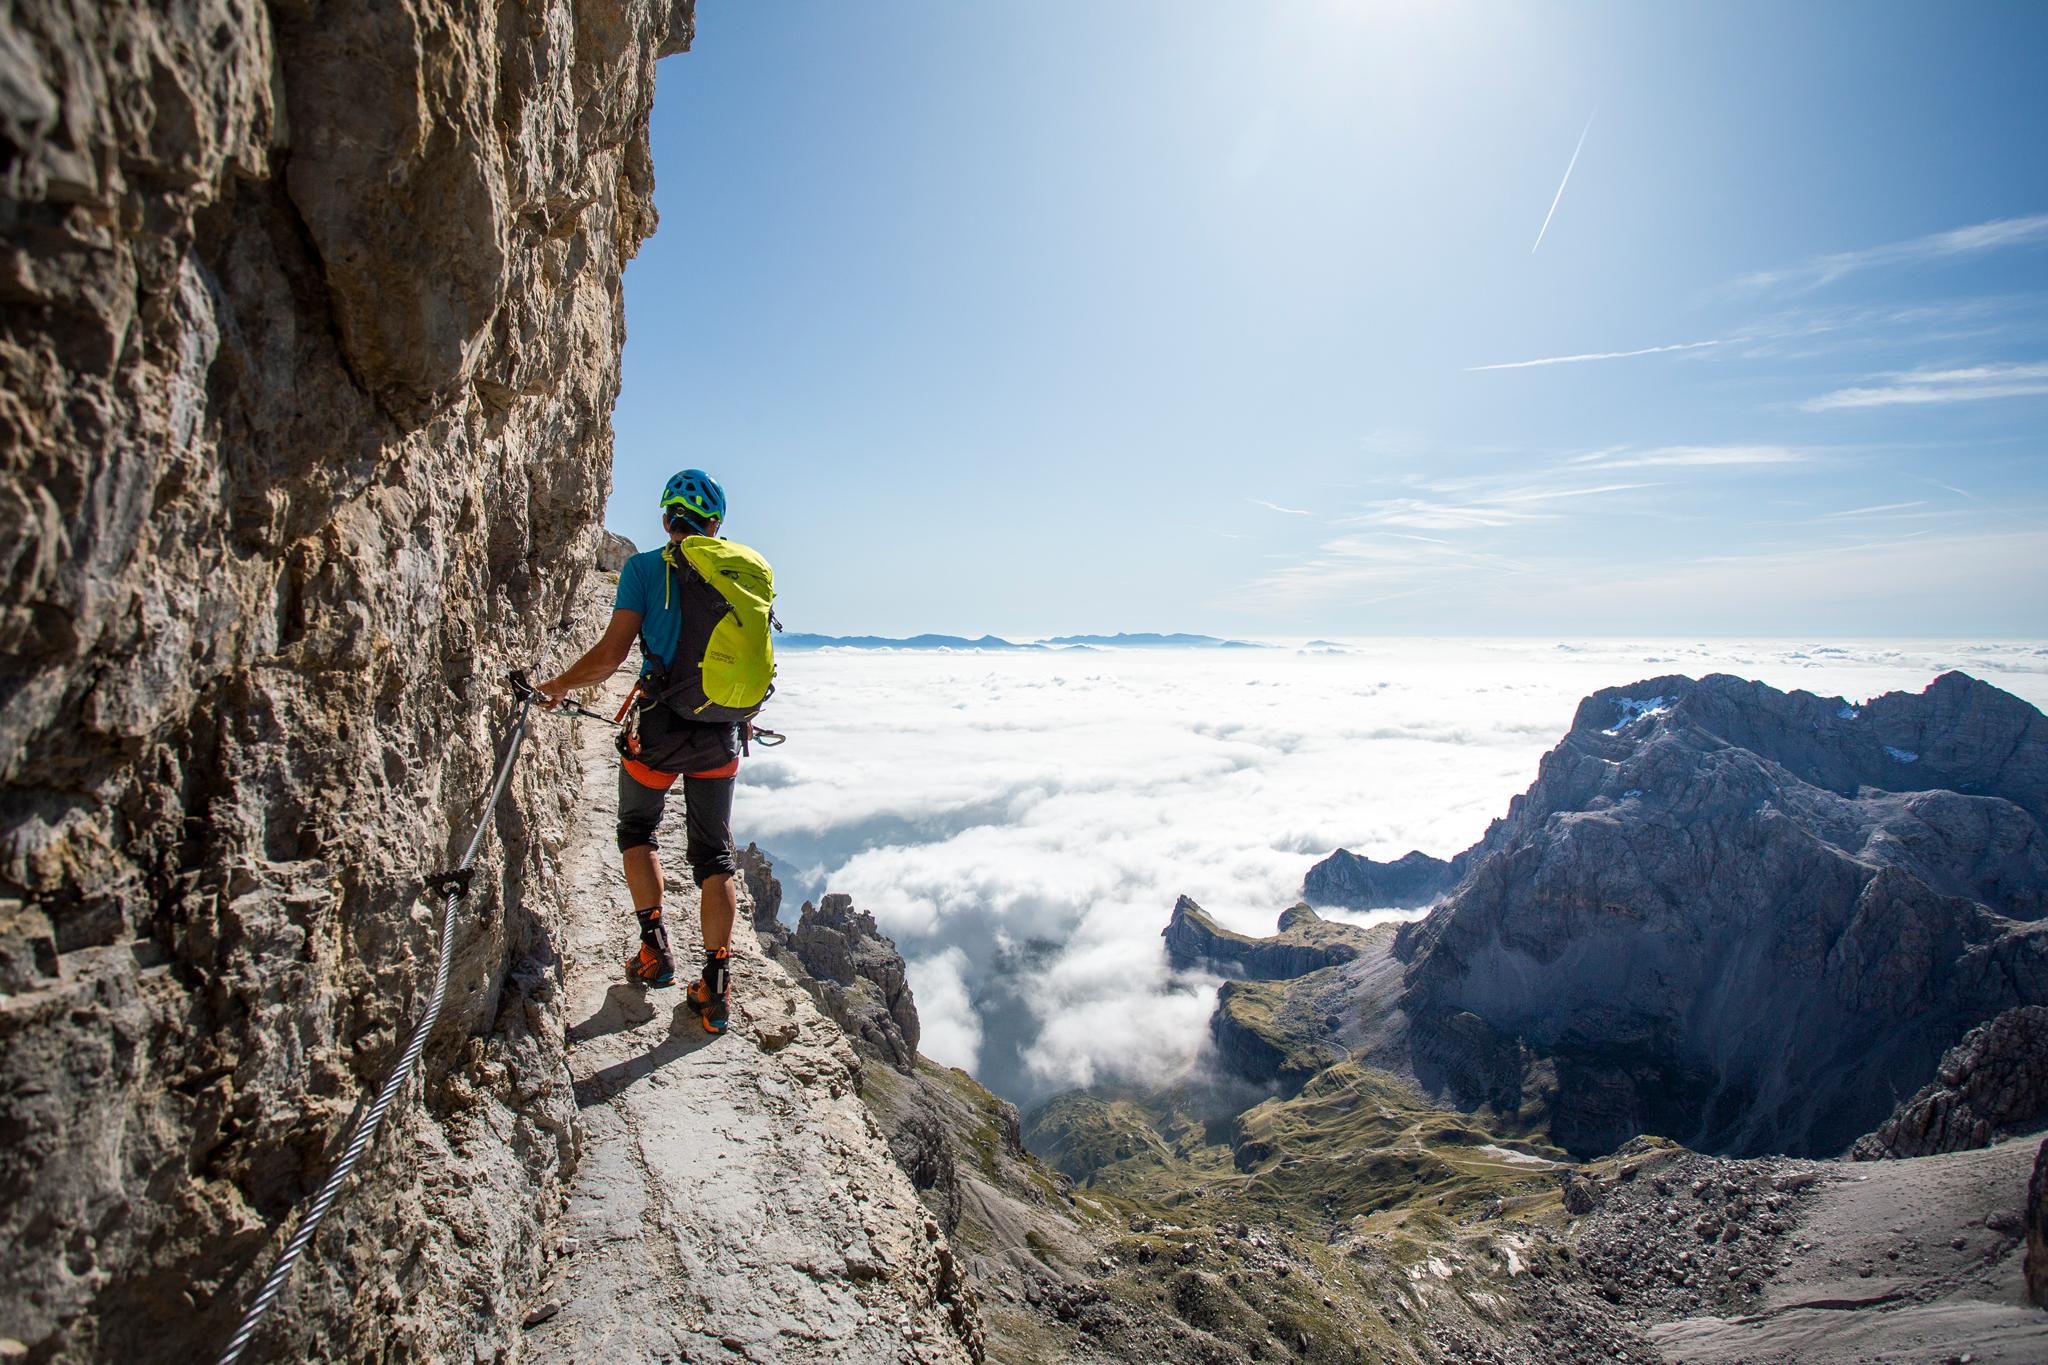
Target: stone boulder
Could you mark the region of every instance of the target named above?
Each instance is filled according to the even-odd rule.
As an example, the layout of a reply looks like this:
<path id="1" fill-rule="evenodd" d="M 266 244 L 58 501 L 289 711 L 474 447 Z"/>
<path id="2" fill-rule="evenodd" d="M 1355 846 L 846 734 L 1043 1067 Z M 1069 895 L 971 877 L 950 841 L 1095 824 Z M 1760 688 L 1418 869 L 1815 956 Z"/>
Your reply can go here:
<path id="1" fill-rule="evenodd" d="M 778 920 L 783 894 L 779 880 L 775 878 L 771 861 L 757 844 L 751 842 L 744 850 L 738 850 L 735 855 L 741 881 L 747 893 L 753 927 L 766 945 L 780 947 L 787 932 Z"/>
<path id="2" fill-rule="evenodd" d="M 927 1112 L 906 1113 L 888 1137 L 889 1150 L 928 1208 L 932 1209 L 949 1235 L 958 1227 L 962 1211 L 962 1197 L 951 1135 L 939 1117 Z"/>
<path id="3" fill-rule="evenodd" d="M 1877 1130 L 1858 1140 L 1851 1152 L 1856 1160 L 1920 1156 L 1986 1147 L 2008 1135 L 2048 1124 L 2048 1007 L 2030 1006 L 2007 1011 L 1973 1030 L 1943 1056 L 1932 1081 L 1904 1103 Z"/>
<path id="4" fill-rule="evenodd" d="M 601 570 L 616 574 L 622 570 L 627 560 L 637 553 L 635 542 L 601 527 L 598 534 L 594 565 Z"/>

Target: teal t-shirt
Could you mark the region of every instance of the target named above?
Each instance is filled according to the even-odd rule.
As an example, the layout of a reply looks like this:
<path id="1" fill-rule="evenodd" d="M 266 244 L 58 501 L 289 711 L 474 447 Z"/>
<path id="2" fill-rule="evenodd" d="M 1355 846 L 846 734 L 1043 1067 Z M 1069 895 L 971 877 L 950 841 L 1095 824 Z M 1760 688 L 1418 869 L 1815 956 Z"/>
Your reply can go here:
<path id="1" fill-rule="evenodd" d="M 651 660 L 658 660 L 664 667 L 672 665 L 682 626 L 681 600 L 675 584 L 669 581 L 669 572 L 661 548 L 631 555 L 621 570 L 615 598 L 615 608 L 641 614 L 640 638 L 644 656 Z"/>

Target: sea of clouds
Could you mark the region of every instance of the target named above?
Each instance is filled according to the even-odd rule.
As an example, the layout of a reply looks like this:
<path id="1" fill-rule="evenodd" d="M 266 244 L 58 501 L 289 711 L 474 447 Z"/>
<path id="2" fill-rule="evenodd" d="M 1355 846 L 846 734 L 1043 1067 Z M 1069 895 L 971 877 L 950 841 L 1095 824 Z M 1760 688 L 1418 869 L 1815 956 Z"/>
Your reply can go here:
<path id="1" fill-rule="evenodd" d="M 1023 1105 L 1078 1084 L 1163 1080 L 1193 1064 L 1205 1043 L 1215 979 L 1169 971 L 1160 937 L 1177 895 L 1190 895 L 1229 928 L 1262 935 L 1298 896 L 1307 869 L 1338 846 L 1385 859 L 1416 849 L 1444 858 L 1465 849 L 1525 786 L 1587 692 L 1663 675 L 1725 672 L 1858 702 L 1890 689 L 1918 690 L 1954 667 L 2048 706 L 2048 645 L 1660 643 L 1380 640 L 1258 650 L 1086 651 L 1014 654 L 831 650 L 784 654 L 767 722 L 791 739 L 744 764 L 734 829 L 773 854 L 790 906 L 832 889 L 872 913 L 905 954 L 924 1029 L 921 1050 Z"/>

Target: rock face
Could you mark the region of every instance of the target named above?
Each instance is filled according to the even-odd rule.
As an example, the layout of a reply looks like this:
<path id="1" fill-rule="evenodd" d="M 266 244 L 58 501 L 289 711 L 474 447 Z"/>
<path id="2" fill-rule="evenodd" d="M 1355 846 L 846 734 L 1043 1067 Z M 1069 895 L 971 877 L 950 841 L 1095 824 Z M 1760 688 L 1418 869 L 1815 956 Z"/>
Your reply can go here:
<path id="1" fill-rule="evenodd" d="M 1890 693 L 1861 707 L 1724 676 L 1660 678 L 1591 695 L 1532 786 L 1459 862 L 1463 880 L 1424 921 L 1404 927 L 1399 945 L 1416 1073 L 1437 1093 L 1515 1113 L 1538 1082 L 1550 1091 L 1551 1132 L 1575 1152 L 1606 1151 L 1638 1132 L 1661 1132 L 1708 1151 L 1837 1153 L 1883 1118 L 1890 1097 L 1917 1088 L 1964 1031 L 2005 1009 L 2048 1003 L 2048 721 L 2030 704 L 1954 672 L 1917 695 Z M 1464 1040 L 1447 1052 L 1435 1043 L 1455 1033 Z"/>
<path id="2" fill-rule="evenodd" d="M 637 551 L 634 541 L 605 529 L 599 528 L 594 559 L 597 568 L 612 573 L 619 573 L 627 562 Z"/>
<path id="3" fill-rule="evenodd" d="M 1907 1101 L 1879 1128 L 1856 1143 L 1852 1153 L 1858 1160 L 1921 1156 L 1984 1147 L 2010 1133 L 2048 1125 L 2048 1008 L 2035 1006 L 2009 1010 L 1971 1032 L 1942 1058 L 1934 1080 Z"/>
<path id="4" fill-rule="evenodd" d="M 778 945 L 793 955 L 814 983 L 822 1006 L 853 1037 L 864 1042 L 892 1066 L 907 1073 L 914 1068 L 920 1025 L 904 962 L 892 941 L 881 934 L 871 914 L 855 909 L 849 896 L 827 893 L 816 907 L 806 902 L 795 930 L 781 930 Z M 772 897 L 779 902 L 779 884 Z"/>
<path id="5" fill-rule="evenodd" d="M 1170 961 L 1177 970 L 1200 969 L 1251 980 L 1286 980 L 1357 957 L 1359 934 L 1353 927 L 1324 920 L 1305 903 L 1291 908 L 1281 916 L 1278 935 L 1258 940 L 1222 928 L 1196 903 L 1184 895 L 1178 899 L 1166 927 L 1162 931 Z"/>
<path id="6" fill-rule="evenodd" d="M 1311 868 L 1304 881 L 1303 896 L 1313 904 L 1361 909 L 1414 907 L 1429 904 L 1454 884 L 1459 870 L 1452 864 L 1414 850 L 1394 862 L 1380 862 L 1341 848 Z"/>
<path id="7" fill-rule="evenodd" d="M 417 898 L 422 876 L 450 864 L 478 815 L 509 708 L 500 675 L 549 655 L 588 565 L 608 481 L 622 329 L 621 269 L 654 225 L 647 131 L 656 57 L 688 46 L 690 0 L 403 0 L 269 5 L 100 3 L 14 6 L 0 22 L 7 240 L 0 266 L 0 497 L 6 565 L 0 601 L 0 1096 L 0 1322 L 40 1360 L 212 1358 L 275 1257 L 290 1213 L 323 1178 L 360 1096 L 393 1065 L 433 970 L 435 917 Z M 274 1358 L 466 1359 L 510 1347 L 573 1134 L 549 920 L 559 907 L 554 855 L 575 790 L 558 725 L 541 727 L 497 816 L 460 934 L 450 1001 L 421 1073 L 298 1272 L 257 1351 Z"/>

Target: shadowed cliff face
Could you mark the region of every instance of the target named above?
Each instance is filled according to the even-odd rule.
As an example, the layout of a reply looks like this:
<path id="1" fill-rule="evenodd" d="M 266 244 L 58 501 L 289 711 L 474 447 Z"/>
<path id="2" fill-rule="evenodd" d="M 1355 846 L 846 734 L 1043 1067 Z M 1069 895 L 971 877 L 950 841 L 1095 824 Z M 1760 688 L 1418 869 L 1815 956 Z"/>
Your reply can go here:
<path id="1" fill-rule="evenodd" d="M 0 265 L 0 778 L 0 1238 L 0 1319 L 42 1359 L 193 1359 L 219 1347 L 274 1256 L 285 1215 L 323 1177 L 359 1095 L 392 1064 L 431 974 L 433 910 L 416 899 L 421 875 L 451 863 L 479 810 L 508 710 L 500 675 L 543 656 L 564 619 L 608 489 L 624 263 L 654 226 L 646 132 L 656 57 L 688 45 L 689 0 L 544 0 L 508 7 L 458 1 L 21 6 L 0 22 L 0 147 L 7 243 Z M 574 1146 L 555 997 L 553 854 L 572 795 L 558 733 L 542 730 L 498 815 L 460 938 L 449 1007 L 413 1090 L 299 1272 L 261 1348 L 280 1357 L 462 1358 L 510 1341 L 513 1286 L 532 1275 L 554 1182 Z"/>
<path id="2" fill-rule="evenodd" d="M 1967 1029 L 2004 1009 L 2048 1002 L 2048 835 L 2048 723 L 2033 706 L 1960 674 L 1944 675 L 1920 695 L 1890 694 L 1861 707 L 1725 677 L 1657 679 L 1588 697 L 1568 737 L 1544 759 L 1537 781 L 1475 847 L 1456 859 L 1463 880 L 1427 919 L 1402 931 L 1416 1074 L 1463 1102 L 1516 1112 L 1540 1071 L 1554 1137 L 1578 1151 L 1607 1150 L 1640 1131 L 1667 1133 L 1706 1150 L 1837 1153 L 1919 1086 Z"/>
<path id="3" fill-rule="evenodd" d="M 1341 848 L 1311 868 L 1304 881 L 1303 894 L 1312 904 L 1340 906 L 1362 910 L 1415 907 L 1428 904 L 1452 885 L 1458 875 L 1451 864 L 1414 850 L 1393 862 L 1379 862 Z"/>
<path id="4" fill-rule="evenodd" d="M 1907 1158 L 1986 1147 L 2010 1134 L 2048 1126 L 2048 1007 L 2028 1006 L 2008 1010 L 1974 1029 L 1944 1055 L 1933 1079 L 1907 1100 L 1875 1131 L 1858 1140 L 1850 1152 L 1854 1159 Z"/>

